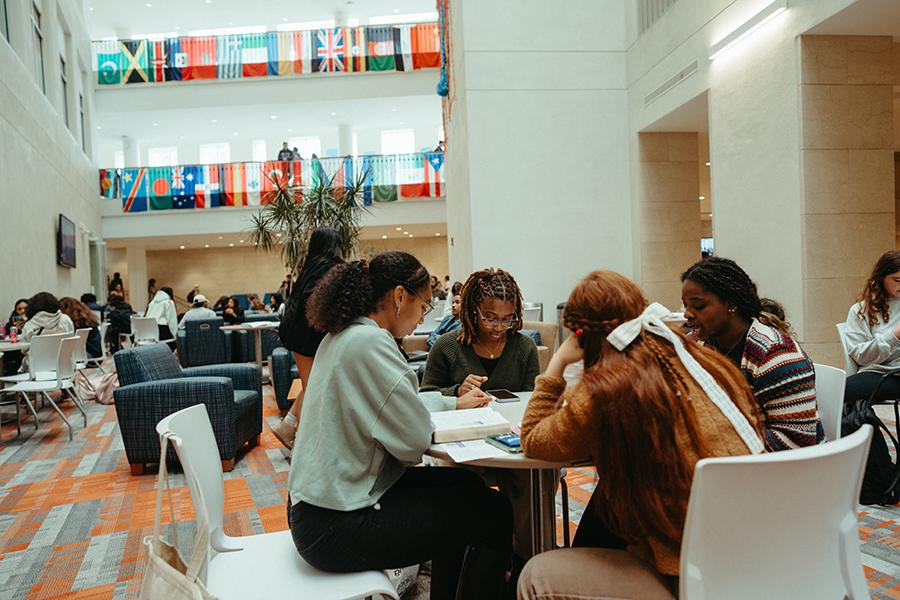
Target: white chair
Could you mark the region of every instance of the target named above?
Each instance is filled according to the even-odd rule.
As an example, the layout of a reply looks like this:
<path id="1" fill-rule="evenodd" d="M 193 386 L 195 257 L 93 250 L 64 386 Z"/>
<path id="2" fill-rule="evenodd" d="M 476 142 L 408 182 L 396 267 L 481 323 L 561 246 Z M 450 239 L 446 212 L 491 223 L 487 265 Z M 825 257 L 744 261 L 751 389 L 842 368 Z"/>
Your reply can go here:
<path id="1" fill-rule="evenodd" d="M 155 318 L 151 317 L 133 317 L 131 320 L 132 338 L 135 345 L 148 344 L 154 344 L 159 342 L 159 327 Z"/>
<path id="2" fill-rule="evenodd" d="M 33 416 L 37 428 L 37 412 L 26 395 L 30 393 L 40 394 L 53 408 L 59 415 L 67 426 L 70 440 L 73 440 L 72 426 L 53 398 L 48 393 L 52 391 L 64 391 L 69 395 L 76 407 L 82 413 L 85 428 L 87 424 L 86 414 L 83 403 L 74 385 L 74 355 L 80 342 L 77 336 L 64 338 L 59 346 L 55 374 L 55 380 L 47 381 L 36 380 L 20 382 L 10 387 L 3 388 L 0 393 L 6 393 L 21 394 Z M 18 422 L 18 402 L 17 404 L 17 424 Z"/>
<path id="3" fill-rule="evenodd" d="M 771 600 L 801 598 L 862 600 L 870 597 L 861 562 L 857 515 L 857 504 L 872 432 L 872 426 L 866 425 L 847 437 L 830 443 L 799 449 L 758 455 L 703 459 L 696 466 L 682 540 L 679 584 L 681 600 L 709 600 L 723 598 L 736 600 L 765 598 Z"/>
<path id="4" fill-rule="evenodd" d="M 534 321 L 538 322 L 542 320 L 540 319 L 541 313 L 541 307 L 523 307 L 523 321 Z"/>
<path id="5" fill-rule="evenodd" d="M 223 532 L 224 488 L 220 457 L 205 405 L 200 404 L 179 411 L 161 420 L 156 427 L 159 436 L 169 432 L 186 476 L 196 511 L 204 510 L 210 530 L 210 548 L 206 568 L 206 586 L 211 593 L 223 600 L 260 598 L 268 594 L 259 582 L 265 581 L 267 589 L 281 590 L 296 598 L 314 598 L 318 600 L 337 600 L 361 598 L 378 594 L 395 599 L 399 598 L 384 571 L 369 571 L 357 573 L 327 573 L 311 567 L 298 554 L 289 531 L 239 537 L 229 537 Z"/>
<path id="6" fill-rule="evenodd" d="M 76 335 L 79 339 L 79 343 L 76 349 L 74 357 L 76 375 L 80 375 L 85 383 L 91 391 L 95 391 L 93 386 L 89 378 L 85 372 L 89 367 L 89 358 L 87 354 L 86 344 L 91 330 L 90 328 L 76 329 Z"/>
<path id="7" fill-rule="evenodd" d="M 857 373 L 859 367 L 855 361 L 850 357 L 848 344 L 846 338 L 846 323 L 838 323 L 836 326 L 841 344 L 844 352 L 845 371 L 847 376 L 853 375 Z"/>
<path id="8" fill-rule="evenodd" d="M 841 437 L 841 421 L 844 398 L 844 392 L 846 381 L 846 374 L 843 370 L 826 365 L 814 364 L 816 385 L 816 397 L 818 410 L 827 441 L 831 442 Z"/>
<path id="9" fill-rule="evenodd" d="M 0 377 L 0 382 L 9 383 L 17 383 L 31 380 L 46 381 L 56 379 L 57 358 L 62 340 L 73 335 L 68 333 L 59 333 L 55 334 L 37 335 L 31 338 L 27 356 L 29 372 L 4 377 Z"/>

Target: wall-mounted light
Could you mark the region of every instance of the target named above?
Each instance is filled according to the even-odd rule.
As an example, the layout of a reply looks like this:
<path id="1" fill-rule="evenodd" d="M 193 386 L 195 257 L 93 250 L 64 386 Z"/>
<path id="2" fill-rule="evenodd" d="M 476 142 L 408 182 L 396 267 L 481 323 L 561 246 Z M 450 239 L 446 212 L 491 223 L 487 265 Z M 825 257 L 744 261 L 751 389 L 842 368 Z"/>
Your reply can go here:
<path id="1" fill-rule="evenodd" d="M 712 61 L 748 37 L 753 33 L 787 9 L 787 0 L 775 0 L 742 24 L 711 47 L 710 51 L 709 60 Z"/>

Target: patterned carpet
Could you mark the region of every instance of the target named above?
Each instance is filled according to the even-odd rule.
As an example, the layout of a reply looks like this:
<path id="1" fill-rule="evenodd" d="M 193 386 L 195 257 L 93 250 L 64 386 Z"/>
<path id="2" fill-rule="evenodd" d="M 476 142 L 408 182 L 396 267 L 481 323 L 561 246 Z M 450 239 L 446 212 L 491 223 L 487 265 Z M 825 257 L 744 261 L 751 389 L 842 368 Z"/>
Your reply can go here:
<path id="1" fill-rule="evenodd" d="M 36 432 L 30 420 L 23 425 L 22 436 L 16 437 L 15 424 L 3 425 L 0 443 L 0 600 L 56 598 L 102 599 L 137 598 L 144 565 L 141 540 L 152 531 L 156 475 L 130 476 L 113 407 L 88 402 L 88 428 L 82 429 L 80 415 L 71 419 L 76 424 L 74 441 L 70 441 L 59 417 L 46 408 L 39 411 L 41 421 Z M 265 426 L 261 446 L 239 457 L 234 471 L 226 475 L 226 531 L 235 536 L 286 529 L 284 505 L 288 467 L 285 452 Z M 900 509 L 860 507 L 860 527 L 866 570 L 874 599 L 900 598 Z M 597 478 L 593 469 L 570 469 L 568 477 L 572 534 Z M 180 539 L 191 539 L 193 513 L 182 475 L 175 475 L 175 511 Z M 407 599 L 427 598 L 427 578 L 420 577 L 418 588 L 409 591 Z M 274 400 L 267 388 L 264 412 L 267 420 L 277 419 Z M 558 539 L 562 541 L 562 518 L 558 522 Z M 74 412 L 70 402 L 64 410 Z"/>

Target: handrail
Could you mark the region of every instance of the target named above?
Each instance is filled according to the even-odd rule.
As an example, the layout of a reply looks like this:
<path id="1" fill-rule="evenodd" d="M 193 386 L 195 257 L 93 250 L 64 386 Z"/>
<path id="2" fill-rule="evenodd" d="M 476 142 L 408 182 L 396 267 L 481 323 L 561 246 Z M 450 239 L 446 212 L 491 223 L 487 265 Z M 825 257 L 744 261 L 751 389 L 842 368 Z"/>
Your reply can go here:
<path id="1" fill-rule="evenodd" d="M 99 169 L 100 196 L 110 199 L 120 199 L 125 213 L 177 209 L 212 208 L 228 206 L 256 206 L 268 202 L 276 190 L 274 178 L 290 186 L 311 187 L 324 183 L 335 188 L 346 188 L 353 182 L 363 180 L 362 199 L 364 206 L 376 202 L 389 202 L 404 198 L 436 198 L 444 195 L 444 152 L 428 152 L 408 154 L 351 156 L 303 159 L 288 161 L 251 161 L 220 164 L 192 164 L 158 167 L 133 167 L 118 169 Z"/>
<path id="2" fill-rule="evenodd" d="M 276 31 L 208 36 L 183 36 L 158 39 L 118 39 L 92 41 L 93 68 L 100 86 L 197 80 L 229 80 L 245 78 L 294 76 L 358 72 L 409 71 L 440 67 L 440 35 L 438 23 L 426 23 L 327 28 L 315 30 Z"/>

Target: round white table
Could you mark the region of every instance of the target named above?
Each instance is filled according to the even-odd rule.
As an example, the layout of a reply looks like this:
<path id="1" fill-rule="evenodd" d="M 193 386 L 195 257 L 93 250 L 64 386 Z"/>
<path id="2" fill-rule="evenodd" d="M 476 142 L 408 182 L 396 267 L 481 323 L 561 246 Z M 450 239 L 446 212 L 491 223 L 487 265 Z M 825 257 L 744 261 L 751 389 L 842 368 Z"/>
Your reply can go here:
<path id="1" fill-rule="evenodd" d="M 586 461 L 560 463 L 541 460 L 529 457 L 523 453 L 511 454 L 475 460 L 467 462 L 462 465 L 508 469 L 528 469 L 531 476 L 531 516 L 532 544 L 535 554 L 556 548 L 556 525 L 555 498 L 559 477 L 559 470 L 564 467 L 586 464 Z M 501 414 L 514 426 L 519 426 L 532 392 L 515 392 L 521 399 L 517 402 L 491 402 L 489 406 Z M 438 444 L 434 444 L 426 451 L 427 455 L 453 462 L 448 453 Z"/>
<path id="2" fill-rule="evenodd" d="M 24 350 L 30 347 L 30 343 L 28 342 L 20 341 L 16 343 L 13 343 L 7 340 L 0 341 L 0 352 L 9 352 L 19 350 Z"/>
<path id="3" fill-rule="evenodd" d="M 263 330 L 277 330 L 281 324 L 276 321 L 256 321 L 254 322 L 231 325 L 224 325 L 219 328 L 224 331 L 250 331 L 254 332 L 255 338 L 255 360 L 262 374 L 262 342 L 261 335 Z"/>

